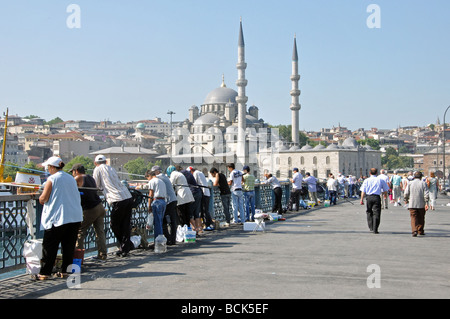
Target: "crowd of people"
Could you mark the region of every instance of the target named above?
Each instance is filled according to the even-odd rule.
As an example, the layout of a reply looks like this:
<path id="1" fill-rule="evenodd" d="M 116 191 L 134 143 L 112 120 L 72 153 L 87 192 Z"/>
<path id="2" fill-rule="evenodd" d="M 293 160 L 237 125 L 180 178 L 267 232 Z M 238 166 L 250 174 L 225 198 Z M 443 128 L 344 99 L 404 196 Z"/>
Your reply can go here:
<path id="1" fill-rule="evenodd" d="M 427 210 L 435 210 L 437 194 L 441 187 L 433 171 L 429 176 L 424 177 L 421 171 L 410 172 L 400 176 L 396 170 L 390 178 L 385 170 L 381 170 L 379 176 L 376 168 L 370 169 L 370 177 L 364 180 L 361 187 L 361 198 L 360 202 L 362 206 L 366 198 L 366 209 L 368 226 L 370 231 L 377 234 L 381 218 L 381 209 L 388 209 L 388 203 L 394 203 L 394 206 L 402 206 L 408 209 L 410 213 L 412 236 L 425 235 L 424 227 L 425 225 L 425 215 Z"/>
<path id="2" fill-rule="evenodd" d="M 101 189 L 110 208 L 110 219 L 111 229 L 118 243 L 117 255 L 125 258 L 134 247 L 131 238 L 131 218 L 133 206 L 133 197 L 128 188 L 122 183 L 114 169 L 106 163 L 106 156 L 98 155 L 94 161 L 95 168 L 92 176 L 88 175 L 82 164 L 75 164 L 69 171 L 72 176 L 63 171 L 64 164 L 60 158 L 55 156 L 49 158 L 43 165 L 50 174 L 39 197 L 39 201 L 43 206 L 41 225 L 44 230 L 41 268 L 36 280 L 50 279 L 60 244 L 62 255 L 62 271 L 55 275 L 59 277 L 65 277 L 69 274 L 67 268 L 72 264 L 75 249 L 83 249 L 87 230 L 92 225 L 95 231 L 98 254 L 95 258 L 102 261 L 107 259 L 107 248 L 104 227 L 104 220 L 106 212 L 98 193 Z M 161 167 L 156 165 L 146 172 L 145 176 L 148 181 L 148 210 L 153 216 L 154 238 L 164 234 L 168 245 L 176 245 L 176 232 L 179 225 L 191 227 L 198 236 L 215 229 L 215 213 L 209 209 L 212 190 L 205 175 L 194 167 L 169 166 L 164 173 Z M 326 184 L 326 199 L 330 200 L 330 205 L 335 205 L 338 197 L 357 197 L 357 182 L 361 183 L 361 205 L 366 198 L 368 227 L 372 232 L 378 233 L 382 208 L 387 209 L 389 203 L 402 206 L 402 199 L 410 210 L 413 237 L 424 234 L 425 210 L 435 209 L 435 201 L 440 185 L 434 174 L 424 179 L 420 172 L 416 172 L 401 176 L 396 171 L 390 178 L 383 169 L 378 176 L 378 170 L 372 167 L 369 178 L 362 177 L 358 180 L 352 175 L 345 177 L 342 173 L 336 178 L 330 172 Z M 226 224 L 241 224 L 255 219 L 255 187 L 256 177 L 252 174 L 249 166 L 245 165 L 242 170 L 237 170 L 234 163 L 227 164 L 228 177 L 213 167 L 209 172 L 212 178 L 212 186 L 216 186 L 219 192 Z M 292 187 L 287 207 L 283 210 L 281 182 L 269 172 L 265 174 L 265 180 L 261 182 L 272 186 L 274 198 L 272 211 L 282 215 L 287 211 L 298 211 L 305 195 L 304 185 L 307 185 L 307 197 L 318 206 L 317 185 L 319 179 L 306 172 L 304 177 L 297 168 L 293 168 L 290 180 Z"/>

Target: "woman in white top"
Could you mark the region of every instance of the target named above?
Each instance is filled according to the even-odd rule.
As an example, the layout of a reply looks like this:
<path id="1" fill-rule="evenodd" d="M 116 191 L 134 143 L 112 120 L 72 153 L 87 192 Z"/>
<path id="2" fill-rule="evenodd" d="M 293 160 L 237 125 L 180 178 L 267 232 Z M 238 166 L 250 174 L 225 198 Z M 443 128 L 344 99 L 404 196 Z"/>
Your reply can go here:
<path id="1" fill-rule="evenodd" d="M 62 254 L 62 272 L 56 275 L 62 277 L 67 276 L 67 269 L 73 262 L 73 258 L 78 231 L 83 217 L 80 194 L 75 179 L 70 175 L 62 171 L 64 164 L 60 157 L 52 156 L 43 164 L 51 175 L 50 175 L 45 183 L 44 189 L 38 200 L 43 206 L 41 221 L 41 226 L 44 230 L 42 259 L 40 272 L 35 279 L 42 280 L 50 278 L 60 243 Z"/>

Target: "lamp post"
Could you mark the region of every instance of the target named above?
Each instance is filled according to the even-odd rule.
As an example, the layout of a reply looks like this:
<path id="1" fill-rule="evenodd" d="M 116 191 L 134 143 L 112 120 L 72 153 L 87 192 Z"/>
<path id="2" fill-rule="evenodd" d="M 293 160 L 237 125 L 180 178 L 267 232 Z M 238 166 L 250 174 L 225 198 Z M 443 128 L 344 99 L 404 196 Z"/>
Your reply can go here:
<path id="1" fill-rule="evenodd" d="M 170 115 L 170 144 L 171 142 L 170 147 L 170 153 L 172 153 L 172 116 L 176 113 L 172 111 L 169 111 L 166 113 Z M 172 165 L 172 161 L 171 154 L 169 154 L 169 157 L 170 165 Z"/>
<path id="2" fill-rule="evenodd" d="M 446 114 L 449 108 L 450 108 L 450 104 L 446 109 L 444 113 L 443 122 L 443 164 L 444 186 L 444 192 L 445 190 L 445 184 L 446 178 L 445 167 L 445 145 L 446 139 L 445 134 L 446 124 L 445 120 Z"/>

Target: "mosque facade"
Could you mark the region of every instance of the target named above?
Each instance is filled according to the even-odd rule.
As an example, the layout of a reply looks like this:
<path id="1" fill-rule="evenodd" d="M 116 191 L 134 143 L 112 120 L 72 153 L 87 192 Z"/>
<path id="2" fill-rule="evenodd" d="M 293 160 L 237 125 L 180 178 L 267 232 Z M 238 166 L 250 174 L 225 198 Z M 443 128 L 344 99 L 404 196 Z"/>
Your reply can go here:
<path id="1" fill-rule="evenodd" d="M 172 128 L 172 134 L 166 146 L 167 154 L 160 157 L 170 164 L 179 164 L 183 166 L 192 166 L 207 174 L 212 166 L 226 173 L 226 164 L 233 162 L 239 170 L 245 165 L 249 165 L 254 175 L 261 179 L 263 174 L 269 172 L 283 180 L 292 176 L 292 168 L 297 168 L 304 173 L 308 172 L 319 178 L 326 178 L 329 173 L 359 176 L 366 175 L 371 167 L 381 167 L 381 153 L 368 147 L 360 146 L 353 138 L 349 138 L 338 144 L 332 144 L 327 147 L 319 145 L 314 148 L 308 145 L 300 147 L 298 138 L 299 126 L 300 97 L 297 46 L 295 36 L 292 60 L 292 86 L 290 92 L 292 100 L 290 107 L 292 119 L 292 141 L 283 141 L 278 135 L 276 130 L 269 128 L 269 124 L 259 117 L 259 109 L 254 104 L 247 109 L 247 104 L 245 71 L 247 66 L 245 59 L 245 45 L 241 20 L 239 30 L 237 71 L 238 75 L 236 81 L 237 91 L 227 86 L 223 75 L 221 85 L 208 93 L 200 107 L 194 105 L 189 108 L 189 118 Z"/>

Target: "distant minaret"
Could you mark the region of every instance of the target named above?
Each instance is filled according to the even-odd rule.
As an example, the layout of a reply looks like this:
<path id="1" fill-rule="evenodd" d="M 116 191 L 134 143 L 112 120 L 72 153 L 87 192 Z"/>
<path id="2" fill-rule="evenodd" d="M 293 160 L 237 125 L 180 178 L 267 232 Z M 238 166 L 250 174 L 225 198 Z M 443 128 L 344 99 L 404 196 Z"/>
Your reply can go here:
<path id="1" fill-rule="evenodd" d="M 242 18 L 240 22 L 240 27 L 238 45 L 238 61 L 236 66 L 238 71 L 238 78 L 236 82 L 238 89 L 238 95 L 235 99 L 238 106 L 238 143 L 236 153 L 237 151 L 238 162 L 243 165 L 245 161 L 245 141 L 246 119 L 246 103 L 248 99 L 245 92 L 245 89 L 247 85 L 247 81 L 245 78 L 245 70 L 247 66 L 245 59 L 245 48 L 243 32 L 242 25 Z"/>
<path id="2" fill-rule="evenodd" d="M 294 44 L 292 60 L 292 76 L 291 74 L 292 88 L 290 94 L 292 98 L 292 102 L 290 108 L 292 111 L 292 141 L 295 145 L 299 145 L 299 111 L 301 107 L 299 103 L 300 90 L 298 88 L 298 83 L 300 76 L 298 73 L 298 58 L 296 40 L 296 36 L 294 36 Z"/>

